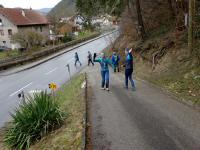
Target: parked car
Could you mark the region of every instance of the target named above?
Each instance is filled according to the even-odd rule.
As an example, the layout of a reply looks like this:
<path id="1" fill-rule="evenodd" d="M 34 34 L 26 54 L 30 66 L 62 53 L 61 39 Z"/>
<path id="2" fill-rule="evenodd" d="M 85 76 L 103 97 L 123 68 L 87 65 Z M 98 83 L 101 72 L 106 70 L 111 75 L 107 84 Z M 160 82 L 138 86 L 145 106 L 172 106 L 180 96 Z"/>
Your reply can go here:
<path id="1" fill-rule="evenodd" d="M 10 49 L 5 46 L 0 46 L 0 52 L 7 50 L 8 50 Z"/>

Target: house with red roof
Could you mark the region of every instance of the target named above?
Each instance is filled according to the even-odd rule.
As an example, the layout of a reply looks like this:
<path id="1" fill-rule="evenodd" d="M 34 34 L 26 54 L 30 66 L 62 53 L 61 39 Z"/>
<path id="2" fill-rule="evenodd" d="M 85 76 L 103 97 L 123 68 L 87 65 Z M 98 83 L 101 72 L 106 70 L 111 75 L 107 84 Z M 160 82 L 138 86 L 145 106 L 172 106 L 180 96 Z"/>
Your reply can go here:
<path id="1" fill-rule="evenodd" d="M 19 32 L 24 32 L 28 30 L 32 30 L 36 32 L 38 32 L 46 36 L 49 36 L 49 22 L 47 18 L 43 15 L 31 9 L 11 8 L 0 8 L 0 46 L 4 46 L 12 49 L 17 48 L 20 46 L 11 42 L 11 36 L 16 33 Z"/>

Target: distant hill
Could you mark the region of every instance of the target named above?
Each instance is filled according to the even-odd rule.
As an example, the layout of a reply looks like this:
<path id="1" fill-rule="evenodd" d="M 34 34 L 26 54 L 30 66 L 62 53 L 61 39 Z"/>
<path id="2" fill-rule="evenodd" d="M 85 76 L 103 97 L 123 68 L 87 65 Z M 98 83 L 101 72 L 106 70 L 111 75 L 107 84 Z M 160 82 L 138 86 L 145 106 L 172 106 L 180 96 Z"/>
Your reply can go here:
<path id="1" fill-rule="evenodd" d="M 42 13 L 47 15 L 51 10 L 53 8 L 44 8 L 36 10 Z"/>
<path id="2" fill-rule="evenodd" d="M 63 0 L 61 1 L 53 8 L 51 10 L 48 14 L 48 16 L 53 16 L 57 18 L 57 19 L 63 17 L 67 17 L 71 16 L 75 14 L 76 10 L 75 1 L 77 0 Z"/>

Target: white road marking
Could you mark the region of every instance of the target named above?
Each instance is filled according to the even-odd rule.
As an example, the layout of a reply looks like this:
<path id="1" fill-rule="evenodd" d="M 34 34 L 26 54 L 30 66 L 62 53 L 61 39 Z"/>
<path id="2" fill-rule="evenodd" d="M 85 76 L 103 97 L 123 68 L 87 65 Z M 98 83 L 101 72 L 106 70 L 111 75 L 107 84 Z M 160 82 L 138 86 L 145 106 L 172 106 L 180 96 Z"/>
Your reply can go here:
<path id="1" fill-rule="evenodd" d="M 54 68 L 54 69 L 44 74 L 47 75 L 48 75 L 52 73 L 58 69 L 59 68 Z"/>
<path id="2" fill-rule="evenodd" d="M 28 84 L 17 91 L 11 94 L 10 93 L 10 97 L 11 97 L 18 93 L 32 84 L 34 84 L 32 82 Z"/>

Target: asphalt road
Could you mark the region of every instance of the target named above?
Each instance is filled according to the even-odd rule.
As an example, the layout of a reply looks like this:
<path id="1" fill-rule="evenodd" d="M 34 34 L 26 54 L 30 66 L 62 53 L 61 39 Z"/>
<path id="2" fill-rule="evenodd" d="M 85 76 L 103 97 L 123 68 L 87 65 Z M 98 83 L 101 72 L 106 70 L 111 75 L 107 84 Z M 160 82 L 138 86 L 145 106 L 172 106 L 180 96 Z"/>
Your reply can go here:
<path id="1" fill-rule="evenodd" d="M 200 112 L 189 107 L 179 102 L 161 90 L 143 81 L 136 81 L 137 90 L 135 92 L 131 90 L 127 90 L 123 88 L 124 84 L 124 78 L 123 74 L 113 74 L 110 68 L 111 77 L 110 78 L 110 92 L 100 90 L 100 82 L 101 80 L 99 68 L 98 67 L 90 68 L 85 69 L 88 75 L 89 84 L 91 88 L 92 95 L 88 97 L 90 98 L 89 110 L 92 132 L 92 144 L 94 150 L 200 150 Z M 99 67 L 99 64 L 95 65 Z"/>
<path id="2" fill-rule="evenodd" d="M 60 86 L 69 80 L 69 74 L 66 65 L 69 64 L 71 73 L 72 76 L 78 72 L 82 69 L 87 65 L 87 57 L 88 51 L 94 52 L 98 53 L 108 46 L 111 40 L 117 37 L 117 33 L 98 39 L 92 42 L 82 46 L 62 55 L 55 58 L 44 63 L 40 65 L 24 71 L 5 76 L 1 76 L 1 74 L 5 74 L 4 72 L 0 74 L 0 127 L 2 127 L 5 122 L 9 121 L 10 117 L 10 113 L 17 107 L 20 101 L 17 96 L 22 90 L 27 93 L 33 90 L 44 90 L 48 89 L 48 84 L 53 82 Z M 74 52 L 78 52 L 81 61 L 83 65 L 80 67 L 74 67 Z"/>

